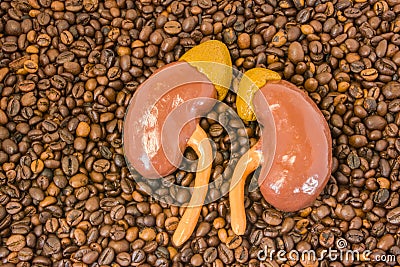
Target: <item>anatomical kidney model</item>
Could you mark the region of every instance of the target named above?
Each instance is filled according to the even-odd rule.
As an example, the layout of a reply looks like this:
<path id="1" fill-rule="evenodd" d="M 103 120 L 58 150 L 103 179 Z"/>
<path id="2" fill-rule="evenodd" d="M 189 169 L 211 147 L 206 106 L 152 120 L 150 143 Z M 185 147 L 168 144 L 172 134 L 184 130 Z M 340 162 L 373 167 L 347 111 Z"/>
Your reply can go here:
<path id="1" fill-rule="evenodd" d="M 231 224 L 233 231 L 237 234 L 245 234 L 246 222 L 243 197 L 245 180 L 247 175 L 261 165 L 258 183 L 265 200 L 276 208 L 283 211 L 296 211 L 309 205 L 317 198 L 330 178 L 332 157 L 330 132 L 327 123 L 315 103 L 303 92 L 294 85 L 286 81 L 280 80 L 278 75 L 274 75 L 271 71 L 259 67 L 246 72 L 239 85 L 237 103 L 238 114 L 243 120 L 253 120 L 257 118 L 262 127 L 269 122 L 265 118 L 265 112 L 270 110 L 264 104 L 268 103 L 274 119 L 276 130 L 276 147 L 272 165 L 264 166 L 266 153 L 262 151 L 263 137 L 239 160 L 232 177 L 230 194 Z M 256 86 L 249 86 L 248 79 L 252 80 Z M 268 128 L 264 127 L 263 131 L 268 132 Z"/>

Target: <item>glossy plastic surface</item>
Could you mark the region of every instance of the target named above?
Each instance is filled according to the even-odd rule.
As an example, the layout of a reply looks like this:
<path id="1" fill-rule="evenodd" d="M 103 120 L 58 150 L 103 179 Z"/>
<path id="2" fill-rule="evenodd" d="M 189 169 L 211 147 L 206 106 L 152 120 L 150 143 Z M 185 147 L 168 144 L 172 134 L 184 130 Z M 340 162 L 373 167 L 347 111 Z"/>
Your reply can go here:
<path id="1" fill-rule="evenodd" d="M 271 169 L 262 167 L 259 178 L 260 189 L 266 201 L 278 209 L 285 211 L 296 211 L 309 205 L 316 199 L 323 189 L 330 177 L 332 160 L 332 154 L 331 147 L 332 143 L 328 125 L 315 103 L 299 89 L 291 83 L 284 81 L 268 81 L 260 90 L 256 92 L 253 102 L 256 115 L 262 114 L 264 109 L 263 98 L 265 97 L 268 102 L 274 118 L 276 130 L 276 150 Z"/>
<path id="2" fill-rule="evenodd" d="M 124 150 L 127 159 L 134 169 L 146 178 L 159 178 L 167 175 L 176 170 L 182 159 L 182 154 L 190 137 L 194 132 L 199 121 L 199 116 L 203 115 L 212 108 L 215 102 L 208 100 L 216 98 L 216 91 L 214 86 L 205 75 L 199 72 L 196 68 L 185 62 L 177 62 L 166 65 L 158 70 L 137 89 L 131 101 L 125 118 L 123 134 Z M 189 101 L 190 105 L 182 105 Z M 169 118 L 173 113 L 173 119 Z"/>

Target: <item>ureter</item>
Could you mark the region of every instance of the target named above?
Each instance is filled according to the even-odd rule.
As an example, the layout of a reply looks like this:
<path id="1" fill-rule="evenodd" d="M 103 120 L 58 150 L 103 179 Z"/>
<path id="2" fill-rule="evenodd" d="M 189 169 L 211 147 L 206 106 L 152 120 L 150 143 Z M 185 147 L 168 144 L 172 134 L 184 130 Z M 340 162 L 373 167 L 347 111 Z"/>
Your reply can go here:
<path id="1" fill-rule="evenodd" d="M 262 158 L 260 148 L 261 144 L 261 140 L 245 153 L 239 160 L 234 170 L 230 186 L 229 198 L 231 214 L 231 225 L 233 232 L 237 235 L 243 235 L 245 231 L 246 227 L 246 217 L 244 203 L 244 188 L 247 176 L 255 170 L 260 164 Z"/>
<path id="2" fill-rule="evenodd" d="M 188 205 L 176 229 L 172 238 L 173 243 L 177 246 L 180 246 L 189 239 L 195 228 L 208 190 L 208 186 L 212 165 L 212 148 L 206 133 L 202 128 L 198 125 L 188 142 L 188 145 L 193 148 L 198 156 L 198 160 L 197 171 L 195 179 L 195 183 L 192 196 Z"/>

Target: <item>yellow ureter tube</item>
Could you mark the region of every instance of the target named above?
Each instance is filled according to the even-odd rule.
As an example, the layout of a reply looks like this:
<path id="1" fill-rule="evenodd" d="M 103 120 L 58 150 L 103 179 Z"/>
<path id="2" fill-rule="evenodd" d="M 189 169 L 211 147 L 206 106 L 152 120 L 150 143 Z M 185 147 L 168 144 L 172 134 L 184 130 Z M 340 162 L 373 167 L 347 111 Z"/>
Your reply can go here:
<path id="1" fill-rule="evenodd" d="M 247 176 L 251 173 L 257 169 L 261 162 L 262 156 L 260 149 L 261 145 L 261 139 L 240 158 L 234 170 L 230 186 L 229 198 L 231 214 L 231 225 L 233 232 L 237 235 L 244 235 L 246 228 L 246 217 L 244 203 L 244 188 Z"/>
<path id="2" fill-rule="evenodd" d="M 180 246 L 188 240 L 192 234 L 196 226 L 201 210 L 207 194 L 209 179 L 211 174 L 212 162 L 212 148 L 206 133 L 202 128 L 198 125 L 188 142 L 188 145 L 194 149 L 198 156 L 198 160 L 197 171 L 195 179 L 195 183 L 192 196 L 188 205 L 176 229 L 172 238 L 172 242 L 177 246 Z"/>

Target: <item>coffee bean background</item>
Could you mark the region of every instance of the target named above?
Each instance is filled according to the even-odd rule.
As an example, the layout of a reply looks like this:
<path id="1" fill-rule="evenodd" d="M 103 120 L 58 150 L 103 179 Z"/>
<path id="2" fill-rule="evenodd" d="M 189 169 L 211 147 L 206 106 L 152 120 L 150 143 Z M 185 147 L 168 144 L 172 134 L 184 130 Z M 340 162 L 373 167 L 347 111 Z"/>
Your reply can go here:
<path id="1" fill-rule="evenodd" d="M 400 0 L 354 0 L 256 0 L 252 1 L 204 0 L 181 1 L 165 0 L 69 0 L 61 1 L 39 0 L 1 0 L 0 8 L 0 263 L 7 267 L 44 266 L 259 266 L 389 266 L 400 265 L 400 218 L 399 195 L 400 140 L 399 136 L 400 116 L 400 50 Z M 305 91 L 320 108 L 329 124 L 333 140 L 333 167 L 332 176 L 326 188 L 312 206 L 295 213 L 284 213 L 277 211 L 264 201 L 259 191 L 246 194 L 245 203 L 248 223 L 245 236 L 234 236 L 230 226 L 229 204 L 226 196 L 203 207 L 201 219 L 191 239 L 178 249 L 171 244 L 171 237 L 183 212 L 182 208 L 154 200 L 148 193 L 183 204 L 189 200 L 190 192 L 159 189 L 159 182 L 142 183 L 138 174 L 130 173 L 124 160 L 121 135 L 126 108 L 136 88 L 158 68 L 176 60 L 187 50 L 199 43 L 211 39 L 221 40 L 228 46 L 235 68 L 241 71 L 258 66 L 273 70 Z M 247 133 L 251 145 L 255 143 L 259 131 L 256 123 L 250 123 L 231 138 L 216 121 L 225 122 L 235 129 L 237 122 L 229 121 L 222 104 L 202 119 L 201 125 L 215 142 L 217 150 L 211 179 L 220 181 L 208 191 L 213 198 L 225 194 L 229 188 L 228 179 L 232 173 L 228 163 L 237 159 Z M 303 251 L 313 249 L 318 253 L 327 248 L 335 248 L 339 237 L 347 241 L 347 248 L 359 251 L 372 250 L 371 258 L 381 255 L 396 255 L 396 262 L 357 262 L 352 260 L 320 261 L 304 260 L 283 262 L 274 260 L 261 263 L 257 258 L 258 251 L 265 248 Z M 193 185 L 194 173 L 178 171 L 162 180 L 163 185 Z M 229 93 L 224 102 L 235 108 L 235 94 Z M 186 150 L 187 159 L 197 158 L 193 151 Z M 237 87 L 237 77 L 232 86 Z"/>

